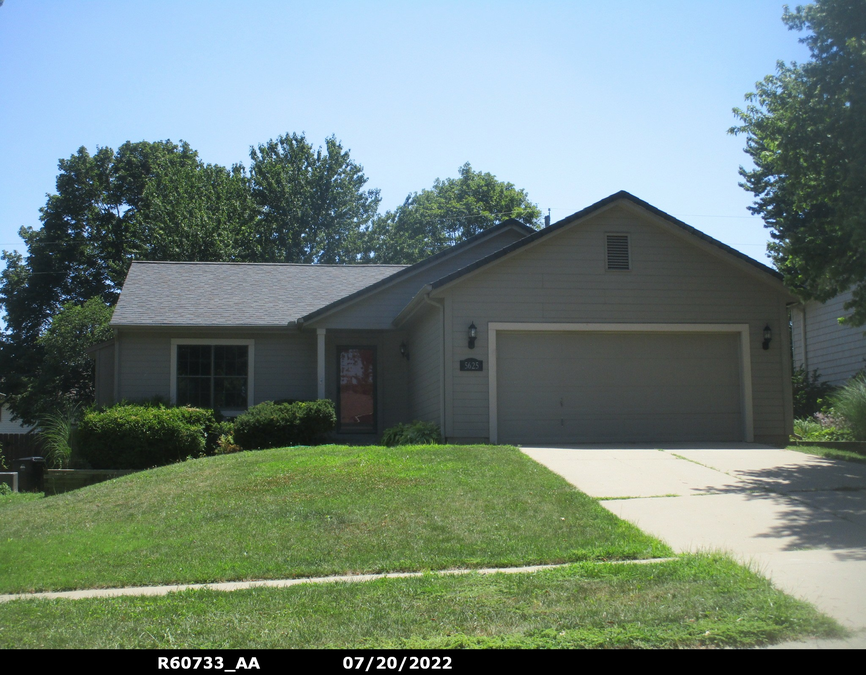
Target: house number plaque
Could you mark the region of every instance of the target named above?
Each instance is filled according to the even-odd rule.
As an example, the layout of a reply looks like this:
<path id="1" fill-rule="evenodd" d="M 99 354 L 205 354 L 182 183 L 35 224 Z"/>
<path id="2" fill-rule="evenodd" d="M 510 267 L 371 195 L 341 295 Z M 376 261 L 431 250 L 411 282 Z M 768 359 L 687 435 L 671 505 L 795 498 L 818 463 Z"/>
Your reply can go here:
<path id="1" fill-rule="evenodd" d="M 483 361 L 478 359 L 472 358 L 468 358 L 460 361 L 459 363 L 460 367 L 460 371 L 476 371 L 478 372 L 483 371 Z"/>

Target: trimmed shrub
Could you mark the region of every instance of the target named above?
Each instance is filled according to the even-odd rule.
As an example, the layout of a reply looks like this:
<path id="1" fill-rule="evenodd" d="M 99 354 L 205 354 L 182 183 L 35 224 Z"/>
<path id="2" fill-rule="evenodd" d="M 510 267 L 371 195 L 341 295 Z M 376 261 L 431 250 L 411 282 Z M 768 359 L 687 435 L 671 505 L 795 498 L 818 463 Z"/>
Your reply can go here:
<path id="1" fill-rule="evenodd" d="M 314 445 L 336 427 L 336 417 L 333 404 L 330 400 L 317 400 L 319 401 L 287 403 L 264 402 L 253 407 L 235 419 L 233 435 L 234 443 L 247 450 L 302 445 Z"/>
<path id="2" fill-rule="evenodd" d="M 402 423 L 389 428 L 383 432 L 382 439 L 382 443 L 389 447 L 400 445 L 424 445 L 437 444 L 441 442 L 441 436 L 439 426 L 433 423 L 416 420 L 410 423 Z"/>
<path id="3" fill-rule="evenodd" d="M 305 445 L 311 445 L 322 442 L 325 436 L 336 428 L 336 415 L 333 402 L 327 399 L 289 404 L 296 407 L 298 411 L 298 444 Z"/>
<path id="4" fill-rule="evenodd" d="M 860 375 L 851 379 L 833 397 L 833 410 L 843 417 L 857 441 L 866 441 L 866 375 Z"/>
<path id="5" fill-rule="evenodd" d="M 102 411 L 92 410 L 85 413 L 77 432 L 78 447 L 84 459 L 95 469 L 143 469 L 164 465 L 205 454 L 209 435 L 214 437 L 213 444 L 214 449 L 218 438 L 216 421 L 212 410 L 189 408 L 170 408 L 134 405 L 119 405 Z"/>

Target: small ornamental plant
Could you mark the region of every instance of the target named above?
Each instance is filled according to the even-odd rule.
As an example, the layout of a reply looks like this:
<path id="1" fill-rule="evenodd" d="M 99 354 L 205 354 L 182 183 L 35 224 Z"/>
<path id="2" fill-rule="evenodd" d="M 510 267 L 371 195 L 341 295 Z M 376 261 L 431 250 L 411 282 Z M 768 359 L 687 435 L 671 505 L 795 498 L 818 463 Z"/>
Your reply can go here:
<path id="1" fill-rule="evenodd" d="M 391 447 L 402 445 L 424 445 L 439 444 L 442 440 L 439 426 L 434 423 L 416 420 L 412 422 L 399 424 L 389 428 L 383 432 L 382 439 L 383 446 Z"/>

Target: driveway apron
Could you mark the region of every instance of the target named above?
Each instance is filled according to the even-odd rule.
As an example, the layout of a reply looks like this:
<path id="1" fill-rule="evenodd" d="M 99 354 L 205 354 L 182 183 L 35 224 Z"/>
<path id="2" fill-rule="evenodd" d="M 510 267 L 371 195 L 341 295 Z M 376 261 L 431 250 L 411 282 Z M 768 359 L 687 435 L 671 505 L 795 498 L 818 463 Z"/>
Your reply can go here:
<path id="1" fill-rule="evenodd" d="M 526 447 L 521 451 L 568 480 L 580 490 L 596 498 L 613 513 L 661 539 L 677 551 L 725 550 L 771 579 L 778 588 L 810 602 L 847 627 L 859 631 L 858 646 L 866 646 L 866 464 L 839 461 L 753 444 L 733 444 L 725 446 L 668 444 L 657 448 L 648 446 L 618 447 L 595 445 L 550 448 Z"/>

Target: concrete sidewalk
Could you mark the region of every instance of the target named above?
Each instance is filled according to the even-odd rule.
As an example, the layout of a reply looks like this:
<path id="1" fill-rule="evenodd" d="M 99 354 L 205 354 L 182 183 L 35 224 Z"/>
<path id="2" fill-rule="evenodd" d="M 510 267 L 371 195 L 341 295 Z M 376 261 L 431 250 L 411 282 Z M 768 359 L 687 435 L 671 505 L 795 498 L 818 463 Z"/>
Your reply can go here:
<path id="1" fill-rule="evenodd" d="M 746 444 L 726 446 L 676 446 L 668 443 L 662 450 L 642 445 L 629 448 L 594 445 L 577 448 L 522 448 L 524 453 L 561 475 L 578 488 L 597 499 L 613 513 L 667 542 L 675 551 L 725 550 L 772 580 L 782 590 L 810 602 L 859 635 L 843 642 L 788 644 L 784 647 L 866 647 L 866 464 L 834 461 L 797 452 Z"/>
<path id="2" fill-rule="evenodd" d="M 262 587 L 281 588 L 304 584 L 347 583 L 356 583 L 388 578 L 418 578 L 430 574 L 436 575 L 499 574 L 529 574 L 543 570 L 566 567 L 572 563 L 560 563 L 501 568 L 460 568 L 419 572 L 397 572 L 366 574 L 338 575 L 334 576 L 210 583 L 87 589 L 66 591 L 58 591 L 0 595 L 0 603 L 18 600 L 34 600 L 104 598 L 110 598 L 130 596 L 160 596 L 176 592 L 205 589 L 226 592 Z M 594 564 L 606 564 L 634 565 L 672 562 L 677 558 L 655 558 L 647 559 L 600 562 Z"/>

